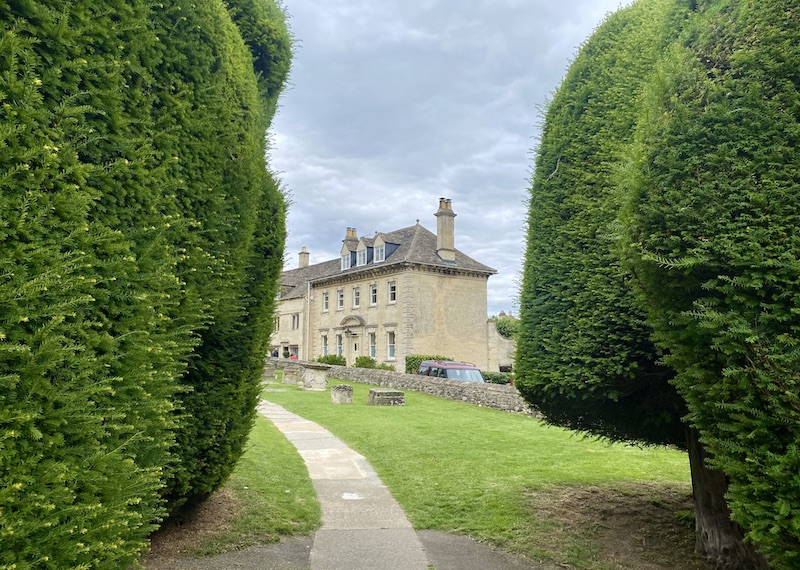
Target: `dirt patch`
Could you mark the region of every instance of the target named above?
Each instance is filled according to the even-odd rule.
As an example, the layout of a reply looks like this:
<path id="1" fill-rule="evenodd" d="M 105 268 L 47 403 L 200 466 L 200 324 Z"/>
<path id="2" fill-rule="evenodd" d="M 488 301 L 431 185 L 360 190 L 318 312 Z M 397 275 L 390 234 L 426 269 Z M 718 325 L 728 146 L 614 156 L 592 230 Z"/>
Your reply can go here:
<path id="1" fill-rule="evenodd" d="M 151 536 L 151 545 L 150 556 L 156 558 L 171 558 L 189 555 L 192 551 L 209 542 L 219 534 L 233 530 L 232 523 L 239 511 L 240 505 L 236 497 L 231 491 L 221 490 L 214 493 L 201 503 L 182 508 L 167 519 L 162 525 L 160 529 Z"/>
<path id="2" fill-rule="evenodd" d="M 694 555 L 694 525 L 691 514 L 694 508 L 690 487 L 650 483 L 642 483 L 614 489 L 590 486 L 572 487 L 556 487 L 529 493 L 530 504 L 539 519 L 548 519 L 553 526 L 550 541 L 539 546 L 563 564 L 576 557 L 584 560 L 590 568 L 621 570 L 709 570 L 713 566 Z"/>
<path id="3" fill-rule="evenodd" d="M 690 487 L 650 483 L 641 483 L 613 489 L 589 486 L 572 487 L 566 486 L 553 487 L 529 493 L 527 497 L 536 519 L 547 526 L 548 532 L 536 534 L 547 537 L 536 545 L 555 563 L 564 568 L 579 560 L 579 566 L 592 570 L 711 570 L 712 566 L 694 555 L 693 504 Z M 168 519 L 151 538 L 151 552 L 141 560 L 149 570 L 175 568 L 176 560 L 188 560 L 194 552 L 224 533 L 234 532 L 233 523 L 241 505 L 232 492 L 223 490 L 215 493 L 202 504 L 183 509 Z M 259 551 L 262 561 L 253 567 L 264 567 L 268 558 L 267 551 Z"/>

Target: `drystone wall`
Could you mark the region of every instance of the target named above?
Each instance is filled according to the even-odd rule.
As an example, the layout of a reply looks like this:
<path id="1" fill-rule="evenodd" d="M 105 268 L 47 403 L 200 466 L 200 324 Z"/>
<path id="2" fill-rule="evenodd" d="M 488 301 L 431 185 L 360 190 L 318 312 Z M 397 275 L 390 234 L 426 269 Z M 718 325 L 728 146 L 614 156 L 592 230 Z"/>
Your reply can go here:
<path id="1" fill-rule="evenodd" d="M 327 378 L 390 388 L 420 392 L 503 411 L 539 416 L 520 395 L 514 386 L 487 383 L 483 384 L 436 378 L 391 371 L 348 367 L 332 365 L 327 372 Z M 302 362 L 278 358 L 268 358 L 265 367 L 265 378 L 273 378 L 276 370 L 284 370 L 284 378 L 302 378 Z"/>

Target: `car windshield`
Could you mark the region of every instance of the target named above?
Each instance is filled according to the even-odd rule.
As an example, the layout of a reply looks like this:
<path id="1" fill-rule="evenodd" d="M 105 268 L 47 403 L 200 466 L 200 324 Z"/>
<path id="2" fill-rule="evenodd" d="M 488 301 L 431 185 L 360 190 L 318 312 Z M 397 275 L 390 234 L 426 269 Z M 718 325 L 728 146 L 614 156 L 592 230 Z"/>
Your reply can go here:
<path id="1" fill-rule="evenodd" d="M 473 369 L 452 369 L 452 368 L 447 370 L 449 379 L 450 378 L 471 382 L 483 382 L 484 380 L 479 370 Z"/>

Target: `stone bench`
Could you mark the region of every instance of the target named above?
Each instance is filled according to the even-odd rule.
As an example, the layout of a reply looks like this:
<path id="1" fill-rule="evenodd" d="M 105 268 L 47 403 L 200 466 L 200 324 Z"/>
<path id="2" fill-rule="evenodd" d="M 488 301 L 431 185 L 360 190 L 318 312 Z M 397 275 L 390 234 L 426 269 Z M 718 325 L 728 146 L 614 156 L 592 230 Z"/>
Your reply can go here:
<path id="1" fill-rule="evenodd" d="M 385 406 L 405 406 L 404 392 L 396 390 L 386 389 L 370 389 L 368 401 L 368 405 Z"/>

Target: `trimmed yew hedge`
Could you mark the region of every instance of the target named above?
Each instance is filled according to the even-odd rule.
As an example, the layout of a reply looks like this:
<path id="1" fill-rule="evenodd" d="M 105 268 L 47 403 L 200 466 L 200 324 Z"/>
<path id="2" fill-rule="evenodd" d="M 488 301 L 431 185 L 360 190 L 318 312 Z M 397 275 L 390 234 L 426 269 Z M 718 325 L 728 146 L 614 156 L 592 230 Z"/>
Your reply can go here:
<path id="1" fill-rule="evenodd" d="M 405 372 L 409 374 L 417 374 L 420 364 L 425 360 L 431 360 L 450 361 L 454 358 L 438 355 L 428 355 L 412 354 L 405 357 Z"/>
<path id="2" fill-rule="evenodd" d="M 702 24 L 688 43 L 670 50 L 647 90 L 631 166 L 624 179 L 629 202 L 624 219 L 631 258 L 658 342 L 670 351 L 667 361 L 677 372 L 675 382 L 690 407 L 690 422 L 698 427 L 714 464 L 729 476 L 728 500 L 734 520 L 743 525 L 774 568 L 800 567 L 800 314 L 800 69 L 800 11 L 794 1 L 764 0 L 757 2 L 708 2 Z"/>
<path id="3" fill-rule="evenodd" d="M 154 3 L 147 1 L 109 2 L 23 0 L 0 4 L 0 504 L 0 568 L 125 568 L 147 545 L 147 537 L 166 512 L 163 496 L 169 494 L 174 504 L 214 488 L 233 467 L 250 426 L 283 246 L 285 202 L 264 161 L 264 134 L 279 90 L 260 93 L 251 55 L 220 1 Z M 287 70 L 291 44 L 279 10 L 280 17 L 276 73 L 259 70 L 262 81 L 280 86 Z M 174 446 L 191 438 L 191 450 Z M 194 423 L 213 427 L 199 434 Z"/>
<path id="4" fill-rule="evenodd" d="M 671 30 L 679 30 L 688 12 L 669 0 L 643 0 L 608 17 L 583 47 L 548 108 L 536 160 L 528 219 L 528 236 L 520 301 L 521 307 L 515 366 L 515 384 L 521 394 L 546 416 L 549 423 L 614 439 L 660 444 L 687 445 L 682 418 L 687 409 L 670 382 L 675 373 L 660 362 L 660 350 L 651 342 L 645 311 L 636 305 L 629 272 L 622 266 L 614 238 L 619 203 L 612 183 L 613 163 L 632 136 L 638 115 L 636 102 L 647 75 L 669 41 Z"/>
<path id="5" fill-rule="evenodd" d="M 521 299 L 521 326 L 515 368 L 517 389 L 553 423 L 612 438 L 679 443 L 683 405 L 690 425 L 698 429 L 712 466 L 722 470 L 730 483 L 726 496 L 733 518 L 774 568 L 797 568 L 800 561 L 800 449 L 800 349 L 800 243 L 795 231 L 800 221 L 800 156 L 800 12 L 790 0 L 642 0 L 610 17 L 585 44 L 548 109 L 531 191 L 528 241 Z M 720 563 L 733 552 L 720 547 Z M 764 567 L 755 556 L 745 563 Z"/>

